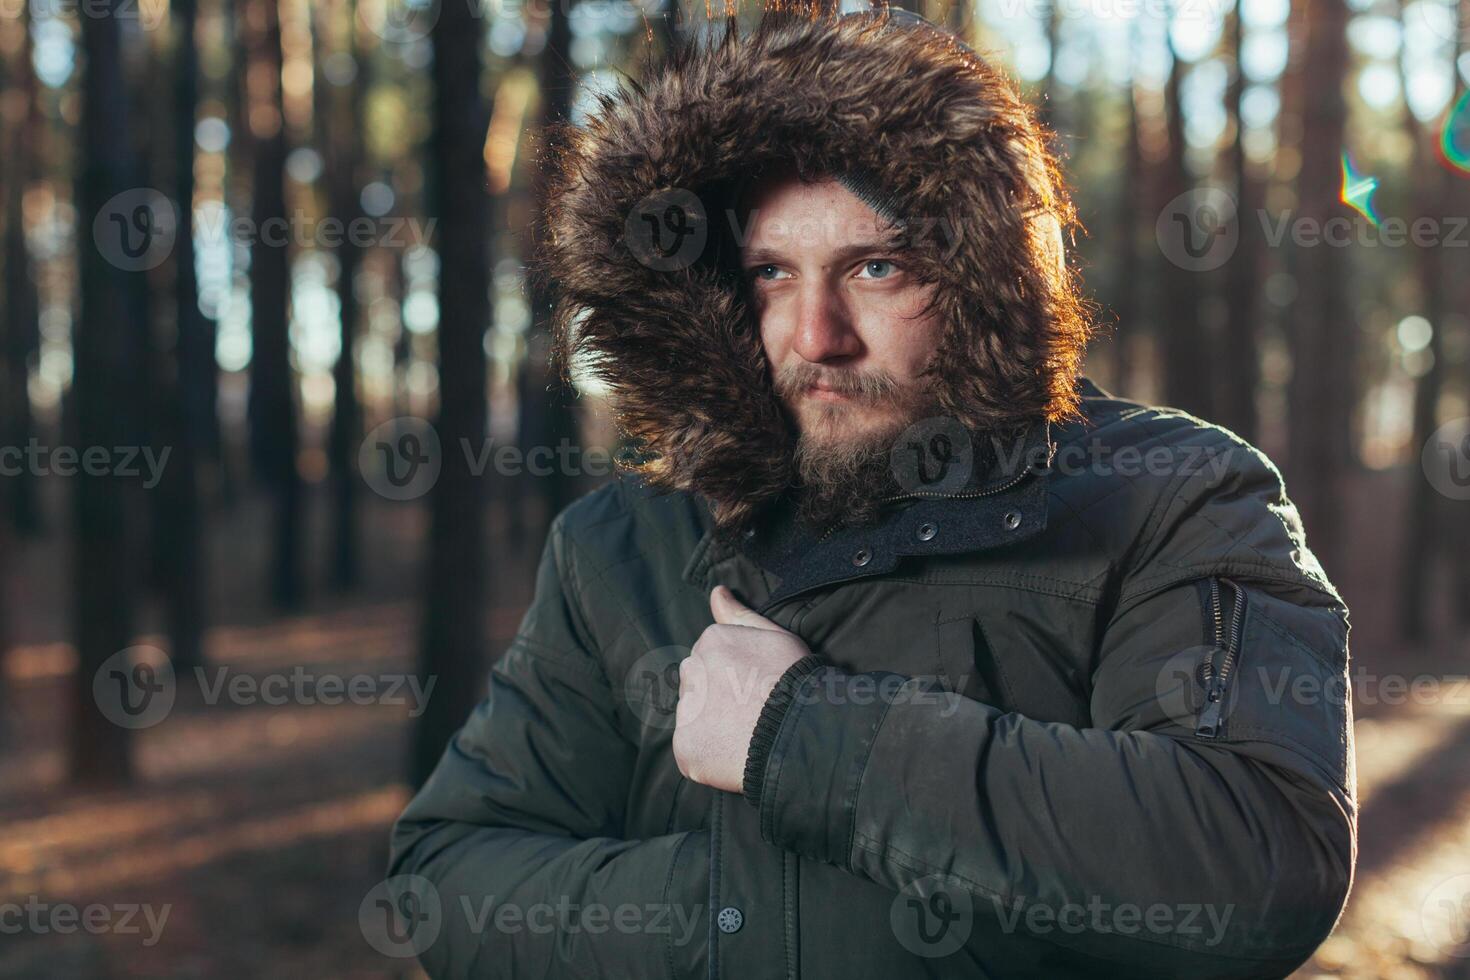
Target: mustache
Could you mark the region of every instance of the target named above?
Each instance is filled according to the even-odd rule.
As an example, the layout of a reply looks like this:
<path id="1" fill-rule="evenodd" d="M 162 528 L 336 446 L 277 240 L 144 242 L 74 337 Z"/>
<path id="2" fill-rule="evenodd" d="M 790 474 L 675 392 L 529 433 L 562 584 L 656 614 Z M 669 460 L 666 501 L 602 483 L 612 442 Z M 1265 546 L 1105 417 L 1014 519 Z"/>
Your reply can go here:
<path id="1" fill-rule="evenodd" d="M 794 399 L 811 387 L 819 383 L 825 387 L 865 403 L 872 404 L 892 400 L 903 391 L 903 386 L 892 375 L 880 370 L 859 371 L 848 369 L 833 369 L 805 362 L 797 362 L 786 366 L 776 372 L 773 381 L 777 394 L 786 399 Z"/>

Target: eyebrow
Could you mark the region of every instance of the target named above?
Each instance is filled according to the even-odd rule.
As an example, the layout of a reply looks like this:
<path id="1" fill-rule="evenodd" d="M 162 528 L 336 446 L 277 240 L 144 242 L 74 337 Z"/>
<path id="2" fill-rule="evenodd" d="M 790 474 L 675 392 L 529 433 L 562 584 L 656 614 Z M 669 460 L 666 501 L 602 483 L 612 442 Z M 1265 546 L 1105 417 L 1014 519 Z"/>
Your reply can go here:
<path id="1" fill-rule="evenodd" d="M 898 251 L 891 243 L 883 241 L 868 241 L 846 245 L 838 249 L 834 254 L 835 261 L 839 263 L 866 253 L 881 252 L 892 253 Z M 741 259 L 746 267 L 756 267 L 781 261 L 786 256 L 779 250 L 768 247 L 751 248 Z"/>

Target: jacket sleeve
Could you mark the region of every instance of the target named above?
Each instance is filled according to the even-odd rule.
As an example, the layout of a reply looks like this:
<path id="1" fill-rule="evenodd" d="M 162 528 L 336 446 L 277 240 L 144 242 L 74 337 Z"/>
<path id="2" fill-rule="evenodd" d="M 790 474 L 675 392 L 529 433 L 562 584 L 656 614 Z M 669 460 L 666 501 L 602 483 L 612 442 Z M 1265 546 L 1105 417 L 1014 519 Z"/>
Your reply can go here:
<path id="1" fill-rule="evenodd" d="M 1010 924 L 1131 976 L 1282 976 L 1309 957 L 1335 924 L 1349 890 L 1356 845 L 1344 609 L 1301 540 L 1300 524 L 1269 463 L 1253 452 L 1222 487 L 1186 483 L 1159 502 L 1095 654 L 1089 728 L 1038 721 L 947 692 L 929 679 L 847 674 L 831 665 L 798 664 L 756 732 L 747 768 L 746 797 L 759 808 L 763 839 L 895 889 L 957 889 Z M 1213 637 L 1212 579 L 1221 593 L 1245 602 L 1236 629 L 1237 660 L 1228 673 L 1217 728 L 1198 734 L 1207 696 L 1200 672 L 1224 667 Z"/>
<path id="2" fill-rule="evenodd" d="M 401 815 L 393 830 L 389 875 L 418 875 L 438 897 L 439 923 L 413 951 L 431 977 L 586 977 L 691 975 L 707 947 L 704 911 L 708 890 L 708 833 L 702 830 L 639 840 L 623 839 L 623 815 L 636 754 L 615 722 L 614 698 L 577 605 L 578 591 L 562 518 L 557 518 L 541 561 L 534 598 L 508 651 L 491 669 L 488 694 L 454 738 L 431 777 Z"/>

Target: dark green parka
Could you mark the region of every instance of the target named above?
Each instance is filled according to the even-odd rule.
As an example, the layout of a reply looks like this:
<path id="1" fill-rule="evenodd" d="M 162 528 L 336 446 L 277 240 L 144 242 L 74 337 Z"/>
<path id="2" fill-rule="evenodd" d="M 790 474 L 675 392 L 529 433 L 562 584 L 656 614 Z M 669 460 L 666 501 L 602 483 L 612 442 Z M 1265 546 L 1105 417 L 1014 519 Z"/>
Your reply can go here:
<path id="1" fill-rule="evenodd" d="M 1356 827 L 1345 607 L 1312 555 L 1274 466 L 1242 441 L 1193 417 L 1115 399 L 1076 378 L 1075 308 L 1023 215 L 1060 210 L 1023 104 L 992 68 L 932 33 L 799 18 L 739 41 L 689 46 L 665 71 L 602 101 L 562 148 L 547 223 L 560 320 L 612 393 L 622 427 L 655 463 L 575 503 L 557 518 L 542 559 L 534 600 L 479 705 L 394 829 L 391 872 L 419 929 L 412 944 L 434 977 L 845 980 L 921 977 L 1275 977 L 1301 964 L 1332 929 L 1350 888 Z M 1025 431 L 1026 440 L 971 457 L 971 472 L 896 502 L 878 524 L 811 536 L 770 505 L 789 480 L 789 437 L 742 294 L 721 272 L 720 190 L 759 163 L 794 157 L 813 170 L 863 169 L 896 195 L 895 211 L 945 233 L 911 242 L 920 267 L 934 271 L 947 328 L 934 381 L 948 425 L 968 433 Z M 710 623 L 708 592 L 720 583 L 811 647 L 773 692 L 752 742 L 744 794 L 720 793 L 682 778 L 671 753 L 678 664 Z M 648 251 L 636 237 L 678 208 L 695 244 Z M 712 533 L 757 513 L 745 538 Z"/>
<path id="2" fill-rule="evenodd" d="M 910 501 L 873 528 L 844 530 L 805 550 L 781 580 L 755 560 L 762 533 L 740 548 L 719 546 L 698 497 L 654 493 L 627 479 L 580 500 L 558 518 L 544 554 L 535 599 L 478 708 L 395 829 L 392 873 L 423 876 L 438 891 L 443 923 L 421 960 L 435 977 L 830 978 L 1075 976 L 1268 977 L 1289 973 L 1327 936 L 1345 902 L 1356 848 L 1345 609 L 1305 545 L 1297 516 L 1268 460 L 1227 433 L 1190 417 L 1115 400 L 1085 385 L 1085 422 L 1051 429 L 1052 463 L 971 481 L 969 495 Z M 719 582 L 805 641 L 822 663 L 788 687 L 751 800 L 683 780 L 670 753 L 677 663 L 710 622 L 708 591 Z M 503 904 L 530 919 L 477 916 Z M 533 931 L 534 908 L 552 928 Z"/>

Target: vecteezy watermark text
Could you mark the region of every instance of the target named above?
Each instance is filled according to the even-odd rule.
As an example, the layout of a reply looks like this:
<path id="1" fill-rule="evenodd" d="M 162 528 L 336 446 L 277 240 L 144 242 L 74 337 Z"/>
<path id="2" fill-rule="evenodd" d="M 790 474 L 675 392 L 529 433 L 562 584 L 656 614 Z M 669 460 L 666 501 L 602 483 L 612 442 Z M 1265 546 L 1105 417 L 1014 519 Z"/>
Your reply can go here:
<path id="1" fill-rule="evenodd" d="M 464 931 L 476 936 L 554 935 L 561 938 L 579 934 L 663 935 L 675 946 L 685 946 L 695 939 L 704 905 L 656 902 L 612 904 L 576 901 L 571 895 L 549 896 L 547 900 L 527 903 L 503 901 L 493 894 L 480 895 L 460 894 L 452 904 L 443 899 L 433 882 L 417 874 L 396 875 L 372 887 L 359 906 L 359 926 L 366 941 L 382 954 L 397 958 L 419 956 L 433 946 L 451 918 L 457 915 Z"/>
<path id="2" fill-rule="evenodd" d="M 46 446 L 33 437 L 23 446 L 0 446 L 0 477 L 17 477 L 22 475 L 71 477 L 79 473 L 91 477 L 112 476 L 127 478 L 143 477 L 142 486 L 151 490 L 159 483 L 171 452 L 171 447 L 155 448 L 151 446 L 90 446 L 80 449 L 73 446 Z"/>
<path id="3" fill-rule="evenodd" d="M 406 706 L 411 718 L 424 714 L 438 678 L 431 676 L 425 681 L 414 673 L 364 673 L 344 674 L 314 671 L 298 664 L 288 671 L 257 674 L 236 673 L 230 666 L 195 667 L 193 674 L 197 690 L 207 707 L 224 702 L 240 707 L 297 705 L 301 706 L 372 705 Z M 137 730 L 156 726 L 170 715 L 177 697 L 177 684 L 170 658 L 160 648 L 144 645 L 126 648 L 105 660 L 93 677 L 93 697 L 103 715 L 119 727 Z"/>
<path id="4" fill-rule="evenodd" d="M 80 906 L 68 903 L 47 903 L 35 895 L 29 895 L 23 903 L 11 902 L 0 903 L 0 935 L 36 934 L 73 934 L 79 931 L 94 935 L 143 935 L 142 946 L 151 947 L 157 944 L 171 912 L 172 904 L 157 906 L 144 903 L 96 903 Z"/>

